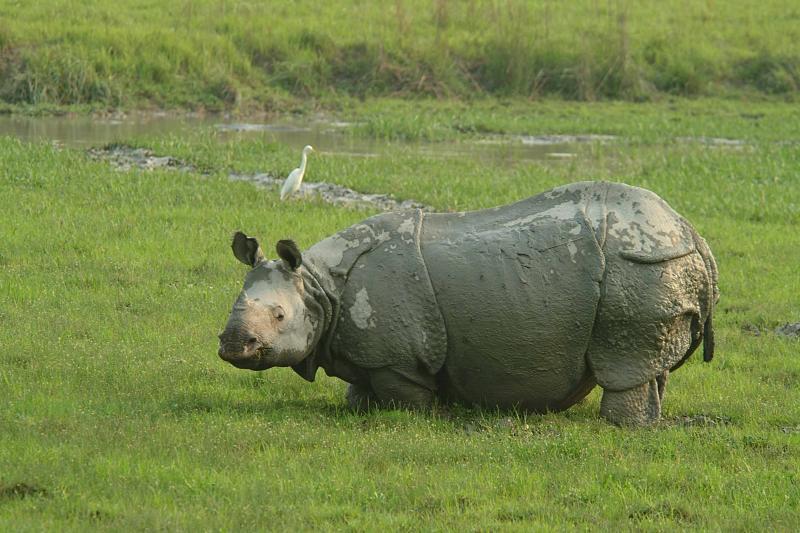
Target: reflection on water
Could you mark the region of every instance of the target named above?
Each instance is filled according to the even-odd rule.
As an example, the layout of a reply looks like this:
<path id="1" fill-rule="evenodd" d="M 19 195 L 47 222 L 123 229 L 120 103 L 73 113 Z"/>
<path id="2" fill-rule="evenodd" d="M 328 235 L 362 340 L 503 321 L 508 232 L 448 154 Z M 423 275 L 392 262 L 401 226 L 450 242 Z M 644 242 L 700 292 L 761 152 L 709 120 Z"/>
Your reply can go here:
<path id="1" fill-rule="evenodd" d="M 122 143 L 135 137 L 181 133 L 200 128 L 216 128 L 222 139 L 241 138 L 260 138 L 267 142 L 283 143 L 298 150 L 310 143 L 320 152 L 355 157 L 371 157 L 394 152 L 399 149 L 410 150 L 429 157 L 514 160 L 568 159 L 574 156 L 580 143 L 608 140 L 576 136 L 521 136 L 497 137 L 478 141 L 422 143 L 395 143 L 359 138 L 346 133 L 352 124 L 344 122 L 311 122 L 303 124 L 283 123 L 258 123 L 236 122 L 217 116 L 172 116 L 155 114 L 114 119 L 85 116 L 53 117 L 0 116 L 0 136 L 8 135 L 32 142 L 53 142 L 67 147 L 84 148 L 118 142 Z"/>
<path id="2" fill-rule="evenodd" d="M 0 117 L 0 135 L 15 136 L 25 141 L 36 142 L 51 142 L 70 147 L 87 147 L 117 142 L 143 135 L 178 132 L 201 125 L 207 120 L 200 118 L 180 118 L 164 116 L 147 116 L 127 118 L 123 120 L 83 116 L 55 117 L 34 117 L 8 115 Z"/>

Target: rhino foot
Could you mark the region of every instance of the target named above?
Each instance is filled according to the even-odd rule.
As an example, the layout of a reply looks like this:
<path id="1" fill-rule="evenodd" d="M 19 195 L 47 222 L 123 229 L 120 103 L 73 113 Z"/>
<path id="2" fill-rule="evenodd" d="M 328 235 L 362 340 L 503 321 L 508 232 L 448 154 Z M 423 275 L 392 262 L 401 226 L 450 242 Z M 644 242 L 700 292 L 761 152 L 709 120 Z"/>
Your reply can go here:
<path id="1" fill-rule="evenodd" d="M 615 391 L 604 389 L 601 405 L 601 415 L 613 424 L 624 426 L 643 426 L 653 424 L 659 420 L 661 413 L 661 404 L 663 399 L 668 373 L 665 371 L 652 380 L 637 387 L 621 391 Z"/>

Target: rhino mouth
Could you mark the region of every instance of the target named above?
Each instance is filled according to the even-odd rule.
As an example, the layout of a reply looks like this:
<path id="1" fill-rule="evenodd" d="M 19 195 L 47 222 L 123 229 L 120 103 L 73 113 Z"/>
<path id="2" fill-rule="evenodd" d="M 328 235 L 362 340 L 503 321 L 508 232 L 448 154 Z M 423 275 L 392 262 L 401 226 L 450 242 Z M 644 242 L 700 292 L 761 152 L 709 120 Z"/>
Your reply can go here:
<path id="1" fill-rule="evenodd" d="M 246 369 L 250 370 L 257 371 L 265 370 L 272 367 L 270 363 L 265 360 L 261 358 L 253 358 L 249 359 L 244 359 L 227 361 L 232 365 L 240 369 Z"/>
<path id="2" fill-rule="evenodd" d="M 272 358 L 272 352 L 267 346 L 260 346 L 255 353 L 246 354 L 239 351 L 227 350 L 221 345 L 218 355 L 224 360 L 237 368 L 253 370 L 264 370 L 274 366 L 271 362 Z"/>

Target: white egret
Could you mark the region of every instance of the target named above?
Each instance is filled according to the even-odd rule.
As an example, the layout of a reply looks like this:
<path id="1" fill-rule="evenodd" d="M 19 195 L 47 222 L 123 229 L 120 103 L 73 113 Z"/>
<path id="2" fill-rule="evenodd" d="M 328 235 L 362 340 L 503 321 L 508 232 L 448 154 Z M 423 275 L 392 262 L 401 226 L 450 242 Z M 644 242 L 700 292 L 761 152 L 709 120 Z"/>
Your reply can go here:
<path id="1" fill-rule="evenodd" d="M 306 145 L 303 149 L 300 167 L 293 170 L 290 173 L 283 184 L 280 193 L 280 199 L 283 200 L 299 190 L 306 168 L 308 154 L 314 151 L 311 145 Z"/>

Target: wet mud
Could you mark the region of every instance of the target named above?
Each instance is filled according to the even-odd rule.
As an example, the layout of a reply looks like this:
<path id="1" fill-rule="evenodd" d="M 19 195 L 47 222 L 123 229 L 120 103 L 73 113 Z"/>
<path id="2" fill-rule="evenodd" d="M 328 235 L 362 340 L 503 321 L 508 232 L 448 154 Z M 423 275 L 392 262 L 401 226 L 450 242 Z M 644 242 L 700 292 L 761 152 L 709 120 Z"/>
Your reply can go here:
<path id="1" fill-rule="evenodd" d="M 776 328 L 775 333 L 776 335 L 789 338 L 800 339 L 800 322 L 796 323 L 788 323 Z"/>
<path id="2" fill-rule="evenodd" d="M 304 182 L 292 198 L 309 198 L 315 196 L 328 203 L 341 207 L 354 209 L 375 208 L 385 211 L 391 211 L 411 209 L 421 209 L 425 211 L 432 211 L 432 207 L 413 200 L 398 200 L 387 194 L 375 193 L 363 193 L 338 185 L 325 182 Z M 282 185 L 283 179 L 275 178 L 267 174 L 248 175 L 244 174 L 230 174 L 230 179 L 237 181 L 250 181 L 261 187 L 278 188 Z"/>
<path id="3" fill-rule="evenodd" d="M 46 489 L 25 483 L 17 483 L 8 485 L 0 484 L 0 500 L 7 499 L 21 499 L 38 496 L 46 496 L 47 492 Z"/>
<path id="4" fill-rule="evenodd" d="M 159 156 L 150 150 L 143 148 L 135 148 L 123 145 L 111 145 L 107 146 L 87 149 L 87 154 L 92 160 L 108 162 L 117 171 L 128 171 L 136 168 L 144 170 L 167 169 L 191 172 L 195 170 L 193 166 L 178 159 L 170 156 Z"/>
<path id="5" fill-rule="evenodd" d="M 431 207 L 415 200 L 398 200 L 388 194 L 376 193 L 362 193 L 346 187 L 324 182 L 304 182 L 299 190 L 289 201 L 307 198 L 317 197 L 323 201 L 339 207 L 351 209 L 377 209 L 383 211 L 391 211 L 411 209 L 420 209 L 431 212 Z M 147 171 L 158 170 L 173 170 L 183 172 L 200 172 L 196 167 L 175 157 L 158 155 L 146 148 L 136 148 L 123 145 L 110 145 L 103 147 L 89 148 L 86 153 L 92 160 L 108 162 L 116 171 L 127 171 L 138 169 Z M 267 174 L 242 174 L 230 173 L 229 178 L 234 181 L 249 181 L 260 187 L 273 188 L 277 191 L 283 183 L 283 179 L 273 177 Z"/>
<path id="6" fill-rule="evenodd" d="M 728 425 L 732 423 L 732 419 L 727 416 L 700 414 L 695 415 L 689 415 L 679 416 L 672 420 L 673 425 L 688 427 L 712 427 Z"/>
<path id="7" fill-rule="evenodd" d="M 581 144 L 579 143 L 604 143 L 616 141 L 617 137 L 613 135 L 593 134 L 578 134 L 576 135 L 524 135 L 519 137 L 520 141 L 525 145 L 539 145 L 543 146 L 552 145 Z"/>

